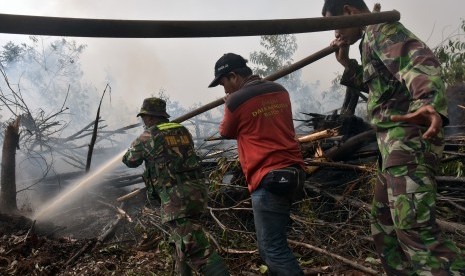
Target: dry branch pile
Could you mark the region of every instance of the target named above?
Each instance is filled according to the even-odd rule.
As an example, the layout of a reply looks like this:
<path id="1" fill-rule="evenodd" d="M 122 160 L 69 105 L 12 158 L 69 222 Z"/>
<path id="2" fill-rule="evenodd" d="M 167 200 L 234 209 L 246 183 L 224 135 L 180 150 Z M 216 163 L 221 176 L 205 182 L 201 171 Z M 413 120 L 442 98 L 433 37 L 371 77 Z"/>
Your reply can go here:
<path id="1" fill-rule="evenodd" d="M 79 200 L 66 206 L 48 222 L 35 222 L 20 216 L 0 216 L 0 274 L 68 275 L 73 274 L 140 274 L 171 275 L 173 263 L 168 243 L 169 235 L 160 221 L 157 202 L 147 202 L 143 189 L 127 188 L 141 183 L 140 171 L 132 170 L 112 172 L 104 178 L 98 187 L 88 192 Z M 322 115 L 309 113 L 310 118 L 303 121 L 303 125 L 311 127 L 312 132 L 301 135 L 300 139 L 307 166 L 307 177 L 304 190 L 294 205 L 289 226 L 289 242 L 300 263 L 307 275 L 381 275 L 382 269 L 375 253 L 369 227 L 369 212 L 378 154 L 374 133 L 364 121 L 352 115 L 360 95 L 348 91 L 340 114 Z M 211 239 L 226 260 L 233 275 L 257 275 L 266 270 L 257 251 L 250 197 L 238 162 L 235 144 L 221 139 L 209 139 L 198 148 L 204 159 L 205 171 L 210 180 L 210 198 L 208 211 L 201 220 L 209 231 Z M 465 221 L 464 178 L 455 176 L 463 174 L 465 154 L 465 136 L 459 132 L 447 135 L 445 156 L 439 169 L 441 173 L 438 177 L 438 222 L 447 235 L 465 250 Z M 32 182 L 28 189 L 38 185 L 56 185 L 56 178 L 71 181 L 84 173 L 86 153 L 81 150 L 87 144 L 77 145 L 82 137 L 91 138 L 93 122 L 72 135 L 58 139 L 37 130 L 28 136 L 30 147 L 41 153 L 53 151 L 78 170 L 73 172 L 61 173 L 51 177 L 45 176 Z M 105 131 L 104 126 L 100 126 L 96 138 L 97 143 L 136 126 L 132 125 L 113 131 Z M 43 129 L 52 129 L 53 124 L 47 127 L 44 121 Z M 93 154 L 100 154 L 97 148 Z M 455 124 L 454 130 L 461 129 Z"/>

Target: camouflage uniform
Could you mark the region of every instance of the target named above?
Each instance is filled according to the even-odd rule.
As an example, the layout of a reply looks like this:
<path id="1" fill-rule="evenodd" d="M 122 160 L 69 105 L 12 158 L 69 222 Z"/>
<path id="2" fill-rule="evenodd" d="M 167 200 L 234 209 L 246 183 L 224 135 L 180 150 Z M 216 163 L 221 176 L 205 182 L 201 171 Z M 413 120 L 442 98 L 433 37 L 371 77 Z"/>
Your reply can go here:
<path id="1" fill-rule="evenodd" d="M 426 129 L 422 126 L 409 124 L 402 122 L 392 122 L 389 116 L 416 112 L 423 105 L 431 105 L 442 117 L 444 124 L 448 123 L 444 84 L 440 75 L 440 64 L 430 49 L 399 22 L 374 25 L 367 27 L 360 46 L 362 65 L 358 65 L 355 60 L 351 60 L 348 69 L 344 72 L 341 83 L 369 93 L 368 110 L 372 124 L 376 130 L 379 149 L 381 154 L 378 181 L 375 188 L 372 210 L 372 231 L 377 251 L 388 275 L 464 275 L 465 261 L 462 253 L 452 242 L 443 237 L 435 218 L 436 194 L 436 183 L 434 175 L 443 151 L 444 141 L 443 130 L 434 140 L 423 140 L 422 135 Z"/>
<path id="2" fill-rule="evenodd" d="M 171 240 L 176 246 L 177 272 L 181 275 L 192 275 L 191 269 L 206 275 L 230 275 L 222 259 L 211 246 L 203 228 L 194 221 L 206 208 L 207 200 L 207 191 L 206 180 L 203 176 L 199 159 L 194 150 L 192 138 L 188 130 L 183 126 L 177 123 L 171 123 L 166 119 L 169 115 L 165 111 L 166 105 L 164 101 L 157 98 L 149 98 L 144 101 L 141 111 L 138 115 L 151 115 L 163 118 L 161 123 L 147 128 L 132 144 L 123 158 L 123 162 L 129 167 L 136 167 L 145 162 L 145 170 L 143 176 L 147 189 L 148 197 L 159 196 L 161 203 L 161 219 L 171 230 Z"/>

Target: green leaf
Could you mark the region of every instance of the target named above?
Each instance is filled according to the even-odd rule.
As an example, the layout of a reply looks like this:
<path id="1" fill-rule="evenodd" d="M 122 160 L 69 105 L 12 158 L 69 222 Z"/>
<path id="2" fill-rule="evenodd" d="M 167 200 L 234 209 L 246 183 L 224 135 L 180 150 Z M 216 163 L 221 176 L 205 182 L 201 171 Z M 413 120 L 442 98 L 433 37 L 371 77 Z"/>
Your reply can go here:
<path id="1" fill-rule="evenodd" d="M 268 269 L 269 268 L 265 265 L 260 265 L 259 270 L 261 274 L 263 274 L 267 273 Z"/>

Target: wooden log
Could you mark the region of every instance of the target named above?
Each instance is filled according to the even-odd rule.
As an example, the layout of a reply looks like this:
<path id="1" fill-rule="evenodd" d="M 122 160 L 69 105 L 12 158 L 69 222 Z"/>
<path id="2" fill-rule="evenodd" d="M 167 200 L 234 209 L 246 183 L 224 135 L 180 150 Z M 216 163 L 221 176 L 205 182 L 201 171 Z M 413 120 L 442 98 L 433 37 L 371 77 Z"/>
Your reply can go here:
<path id="1" fill-rule="evenodd" d="M 327 138 L 333 137 L 338 135 L 338 131 L 335 129 L 328 129 L 326 130 L 325 130 L 317 132 L 307 135 L 300 137 L 298 137 L 298 141 L 301 143 L 303 143 L 310 142 Z"/>
<path id="2" fill-rule="evenodd" d="M 6 128 L 2 152 L 1 175 L 0 207 L 0 211 L 1 210 L 6 213 L 12 213 L 17 211 L 16 188 L 15 168 L 16 162 L 16 149 L 19 148 L 19 132 L 20 116 L 15 121 L 8 124 Z"/>
<path id="3" fill-rule="evenodd" d="M 252 36 L 315 32 L 333 30 L 342 28 L 357 27 L 386 22 L 394 22 L 400 20 L 400 13 L 395 10 L 386 12 L 341 16 L 291 19 L 267 20 L 242 20 L 200 21 L 201 20 L 190 21 L 134 20 L 119 20 L 52 17 L 0 14 L 0 32 L 5 33 L 53 36 L 100 37 L 131 38 L 156 38 L 213 37 Z"/>
<path id="4" fill-rule="evenodd" d="M 355 110 L 359 100 L 359 98 L 361 98 L 366 101 L 367 101 L 367 97 L 366 97 L 359 91 L 353 88 L 347 86 L 346 90 L 345 97 L 342 105 L 340 114 L 344 116 L 351 116 L 355 114 Z"/>
<path id="5" fill-rule="evenodd" d="M 333 148 L 325 152 L 325 156 L 329 159 L 335 161 L 339 161 L 346 160 L 350 159 L 351 154 L 352 154 L 357 150 L 363 146 L 368 144 L 371 142 L 376 142 L 376 135 L 373 129 L 363 132 L 347 139 L 341 146 Z"/>

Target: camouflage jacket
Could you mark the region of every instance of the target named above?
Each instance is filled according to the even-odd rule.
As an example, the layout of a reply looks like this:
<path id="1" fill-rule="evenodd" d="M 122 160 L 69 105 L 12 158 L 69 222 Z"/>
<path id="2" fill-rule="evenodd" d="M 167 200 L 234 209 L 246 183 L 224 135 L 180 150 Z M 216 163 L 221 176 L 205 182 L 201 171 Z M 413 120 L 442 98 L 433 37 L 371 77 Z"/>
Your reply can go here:
<path id="1" fill-rule="evenodd" d="M 362 66 L 358 64 L 355 60 L 351 60 L 341 79 L 341 84 L 352 87 L 361 91 L 369 92 L 367 107 L 369 117 L 378 134 L 378 143 L 383 156 L 384 166 L 423 162 L 411 154 L 416 150 L 388 156 L 394 151 L 393 146 L 398 140 L 404 145 L 410 138 L 421 136 L 420 133 L 425 129 L 420 126 L 412 126 L 405 123 L 390 121 L 390 115 L 411 113 L 425 105 L 432 105 L 438 113 L 442 115 L 444 124 L 448 124 L 447 111 L 447 104 L 445 96 L 445 86 L 440 74 L 440 63 L 428 47 L 400 23 L 385 23 L 368 26 L 360 44 Z M 440 146 L 441 141 L 435 141 L 435 145 Z"/>
<path id="2" fill-rule="evenodd" d="M 189 216 L 202 211 L 206 203 L 206 189 L 205 180 L 202 175 L 199 158 L 195 152 L 191 135 L 185 127 L 176 123 L 163 123 L 158 125 L 148 128 L 133 142 L 124 156 L 122 161 L 129 167 L 137 167 L 145 161 L 145 170 L 143 176 L 145 182 L 149 193 L 153 192 L 159 195 L 162 205 L 162 220 L 166 222 L 173 219 Z"/>
<path id="3" fill-rule="evenodd" d="M 355 60 L 351 60 L 351 65 L 343 74 L 341 84 L 353 87 L 361 91 L 369 92 L 368 109 L 371 122 L 376 128 L 387 128 L 400 124 L 389 121 L 389 115 L 412 113 L 424 105 L 432 105 L 447 123 L 447 107 L 444 83 L 440 74 L 440 63 L 429 48 L 400 23 L 386 23 L 368 26 L 360 45 L 362 65 L 358 65 Z"/>

